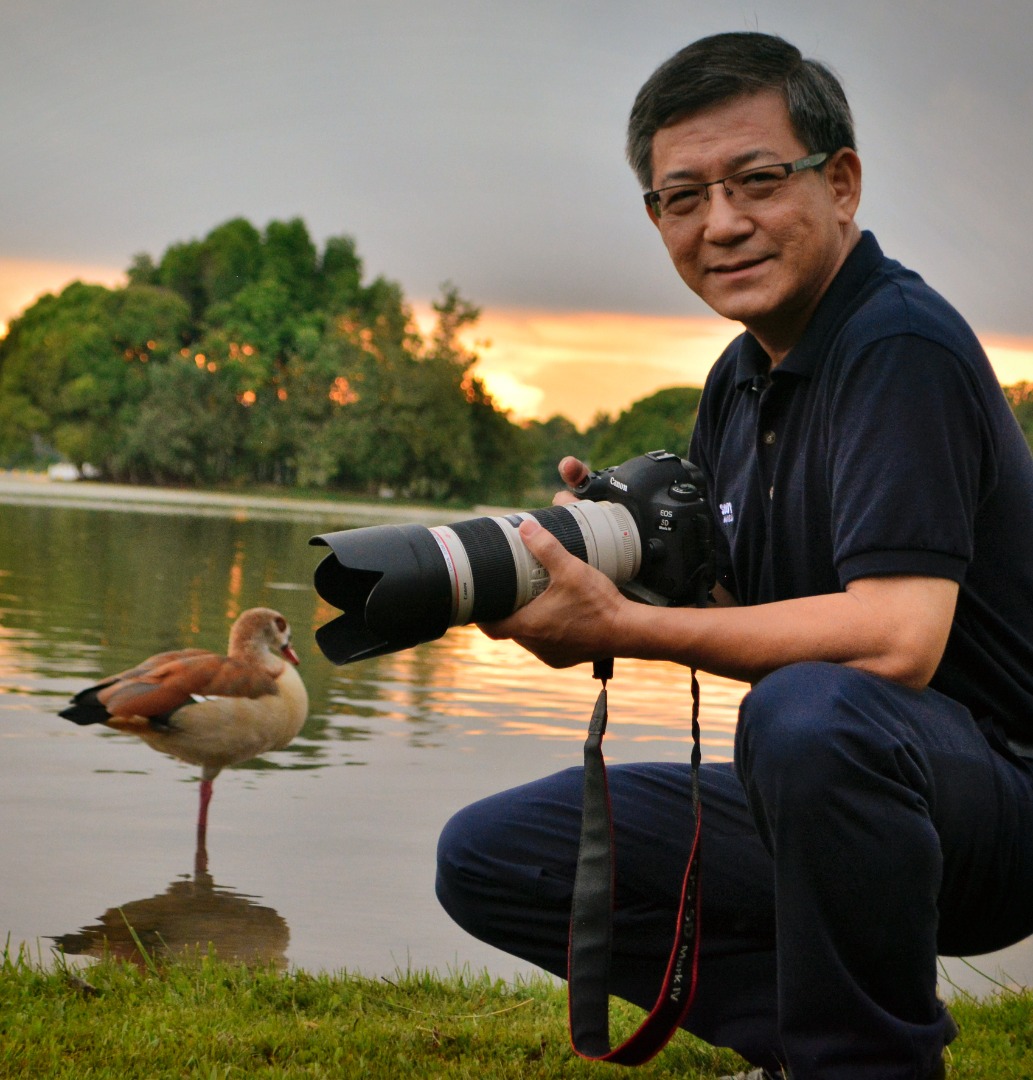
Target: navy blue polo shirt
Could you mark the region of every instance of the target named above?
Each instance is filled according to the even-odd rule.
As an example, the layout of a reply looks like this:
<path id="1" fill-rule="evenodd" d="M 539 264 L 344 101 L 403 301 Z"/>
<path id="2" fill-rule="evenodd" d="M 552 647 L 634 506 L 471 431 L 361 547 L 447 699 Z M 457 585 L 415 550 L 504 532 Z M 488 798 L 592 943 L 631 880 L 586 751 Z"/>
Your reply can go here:
<path id="1" fill-rule="evenodd" d="M 718 579 L 744 606 L 839 591 L 856 578 L 899 574 L 949 578 L 960 585 L 956 615 L 945 655 L 931 685 L 969 707 L 976 717 L 994 720 L 1012 740 L 1033 745 L 1033 457 L 981 346 L 963 318 L 916 274 L 884 256 L 872 234 L 865 233 L 831 284 L 800 341 L 770 374 L 768 357 L 749 332 L 732 342 L 713 367 L 702 395 L 690 456 L 704 471 L 716 520 Z"/>

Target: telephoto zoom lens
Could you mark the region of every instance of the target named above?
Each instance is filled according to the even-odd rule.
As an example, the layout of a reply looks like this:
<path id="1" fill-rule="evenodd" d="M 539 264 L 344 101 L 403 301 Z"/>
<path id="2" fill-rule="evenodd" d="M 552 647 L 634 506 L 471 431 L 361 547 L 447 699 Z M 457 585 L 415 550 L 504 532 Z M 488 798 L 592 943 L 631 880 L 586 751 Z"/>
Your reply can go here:
<path id="1" fill-rule="evenodd" d="M 500 517 L 480 517 L 432 528 L 415 525 L 386 525 L 335 532 L 315 537 L 309 543 L 328 546 L 332 553 L 322 560 L 315 572 L 315 589 L 323 599 L 343 611 L 343 615 L 317 630 L 315 639 L 327 658 L 338 665 L 399 650 L 442 636 L 450 626 L 503 619 L 540 594 L 548 584 L 548 574 L 528 550 L 517 532 L 522 519 L 534 518 L 571 553 L 599 570 L 619 587 L 634 579 L 642 563 L 641 539 L 632 514 L 623 505 L 607 502 L 581 501 Z"/>

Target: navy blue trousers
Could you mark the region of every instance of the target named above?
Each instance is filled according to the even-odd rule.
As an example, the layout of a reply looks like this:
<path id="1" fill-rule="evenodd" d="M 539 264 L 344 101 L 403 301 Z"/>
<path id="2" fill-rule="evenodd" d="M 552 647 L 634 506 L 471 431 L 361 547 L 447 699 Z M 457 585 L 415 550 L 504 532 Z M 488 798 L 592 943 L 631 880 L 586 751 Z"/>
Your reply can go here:
<path id="1" fill-rule="evenodd" d="M 790 1068 L 793 1080 L 907 1080 L 929 1076 L 955 1030 L 936 994 L 937 955 L 970 955 L 996 950 L 1033 933 L 1033 763 L 1016 757 L 962 707 L 932 690 L 917 692 L 838 664 L 808 663 L 789 666 L 760 681 L 742 701 L 733 763 L 702 766 L 701 962 L 697 995 L 685 1027 L 712 1044 L 732 1047 L 754 1065 Z M 569 915 L 580 825 L 581 769 L 572 769 L 469 805 L 448 822 L 439 842 L 437 892 L 444 909 L 471 935 L 565 977 Z M 617 873 L 612 992 L 647 1009 L 655 1002 L 672 942 L 678 897 L 693 832 L 688 764 L 660 763 L 614 766 L 609 771 L 616 837 Z"/>

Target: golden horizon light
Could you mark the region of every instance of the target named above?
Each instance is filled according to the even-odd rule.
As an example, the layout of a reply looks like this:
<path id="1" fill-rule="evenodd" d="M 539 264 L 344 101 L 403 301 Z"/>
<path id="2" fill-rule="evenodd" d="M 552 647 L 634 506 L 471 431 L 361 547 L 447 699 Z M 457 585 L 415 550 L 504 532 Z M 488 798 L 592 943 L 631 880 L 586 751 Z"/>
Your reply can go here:
<path id="1" fill-rule="evenodd" d="M 656 316 L 614 312 L 484 308 L 478 322 L 461 333 L 461 344 L 479 357 L 473 369 L 500 407 L 510 410 L 514 420 L 544 420 L 562 414 L 583 430 L 601 413 L 615 415 L 660 389 L 676 386 L 701 386 L 714 360 L 740 330 L 738 324 L 713 316 Z M 0 258 L 0 337 L 6 333 L 8 323 L 45 293 L 57 293 L 76 280 L 116 287 L 126 284 L 125 270 L 100 264 Z M 1033 379 L 1033 337 L 986 333 L 978 335 L 1003 386 Z M 415 302 L 411 306 L 420 333 L 429 336 L 436 318 L 429 303 Z"/>
<path id="2" fill-rule="evenodd" d="M 20 259 L 0 257 L 0 338 L 6 334 L 10 321 L 48 292 L 57 294 L 74 281 L 116 287 L 126 284 L 126 274 L 124 269 L 102 264 L 86 264 L 70 261 L 54 261 L 38 259 Z"/>
<path id="3" fill-rule="evenodd" d="M 461 336 L 462 344 L 480 357 L 473 369 L 500 406 L 511 410 L 515 420 L 544 420 L 561 413 L 583 430 L 599 412 L 615 415 L 660 389 L 677 386 L 702 386 L 712 364 L 731 340 L 741 332 L 740 325 L 715 316 L 670 317 L 608 312 L 551 312 L 511 309 L 485 310 L 478 323 Z M 987 333 L 978 335 L 1001 385 L 1033 380 L 1033 338 Z M 414 312 L 422 333 L 433 325 L 433 310 L 428 306 Z"/>
<path id="4" fill-rule="evenodd" d="M 479 356 L 474 371 L 500 406 L 511 410 L 516 420 L 545 420 L 560 413 L 584 429 L 600 413 L 615 414 L 662 388 L 690 385 L 701 386 L 714 360 L 742 328 L 716 316 L 651 316 L 628 313 L 581 311 L 570 312 L 521 309 L 484 309 L 479 321 L 460 335 L 463 346 Z M 431 307 L 416 305 L 413 312 L 422 333 L 428 333 L 434 322 Z"/>
<path id="5" fill-rule="evenodd" d="M 980 334 L 979 339 L 984 348 L 1001 385 L 1008 386 L 1016 383 L 1033 381 L 1033 339 L 993 334 Z"/>

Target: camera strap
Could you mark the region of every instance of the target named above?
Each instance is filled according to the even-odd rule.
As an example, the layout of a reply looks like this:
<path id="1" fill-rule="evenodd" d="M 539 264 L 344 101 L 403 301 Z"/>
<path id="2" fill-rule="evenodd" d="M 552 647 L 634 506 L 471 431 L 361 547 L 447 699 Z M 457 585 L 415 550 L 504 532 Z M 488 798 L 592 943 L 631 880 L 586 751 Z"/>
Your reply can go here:
<path id="1" fill-rule="evenodd" d="M 612 814 L 602 744 L 607 722 L 607 681 L 612 678 L 613 660 L 596 662 L 594 676 L 602 681 L 584 748 L 584 796 L 582 826 L 571 914 L 568 962 L 568 1005 L 572 1048 L 582 1058 L 625 1065 L 640 1065 L 659 1053 L 683 1022 L 694 999 L 698 974 L 700 893 L 700 818 L 699 769 L 700 762 L 699 687 L 695 669 L 691 672 L 692 716 L 691 794 L 695 818 L 695 833 L 683 882 L 673 946 L 659 995 L 652 1010 L 635 1031 L 616 1047 L 611 1047 L 609 1028 L 609 990 L 615 874 Z"/>

